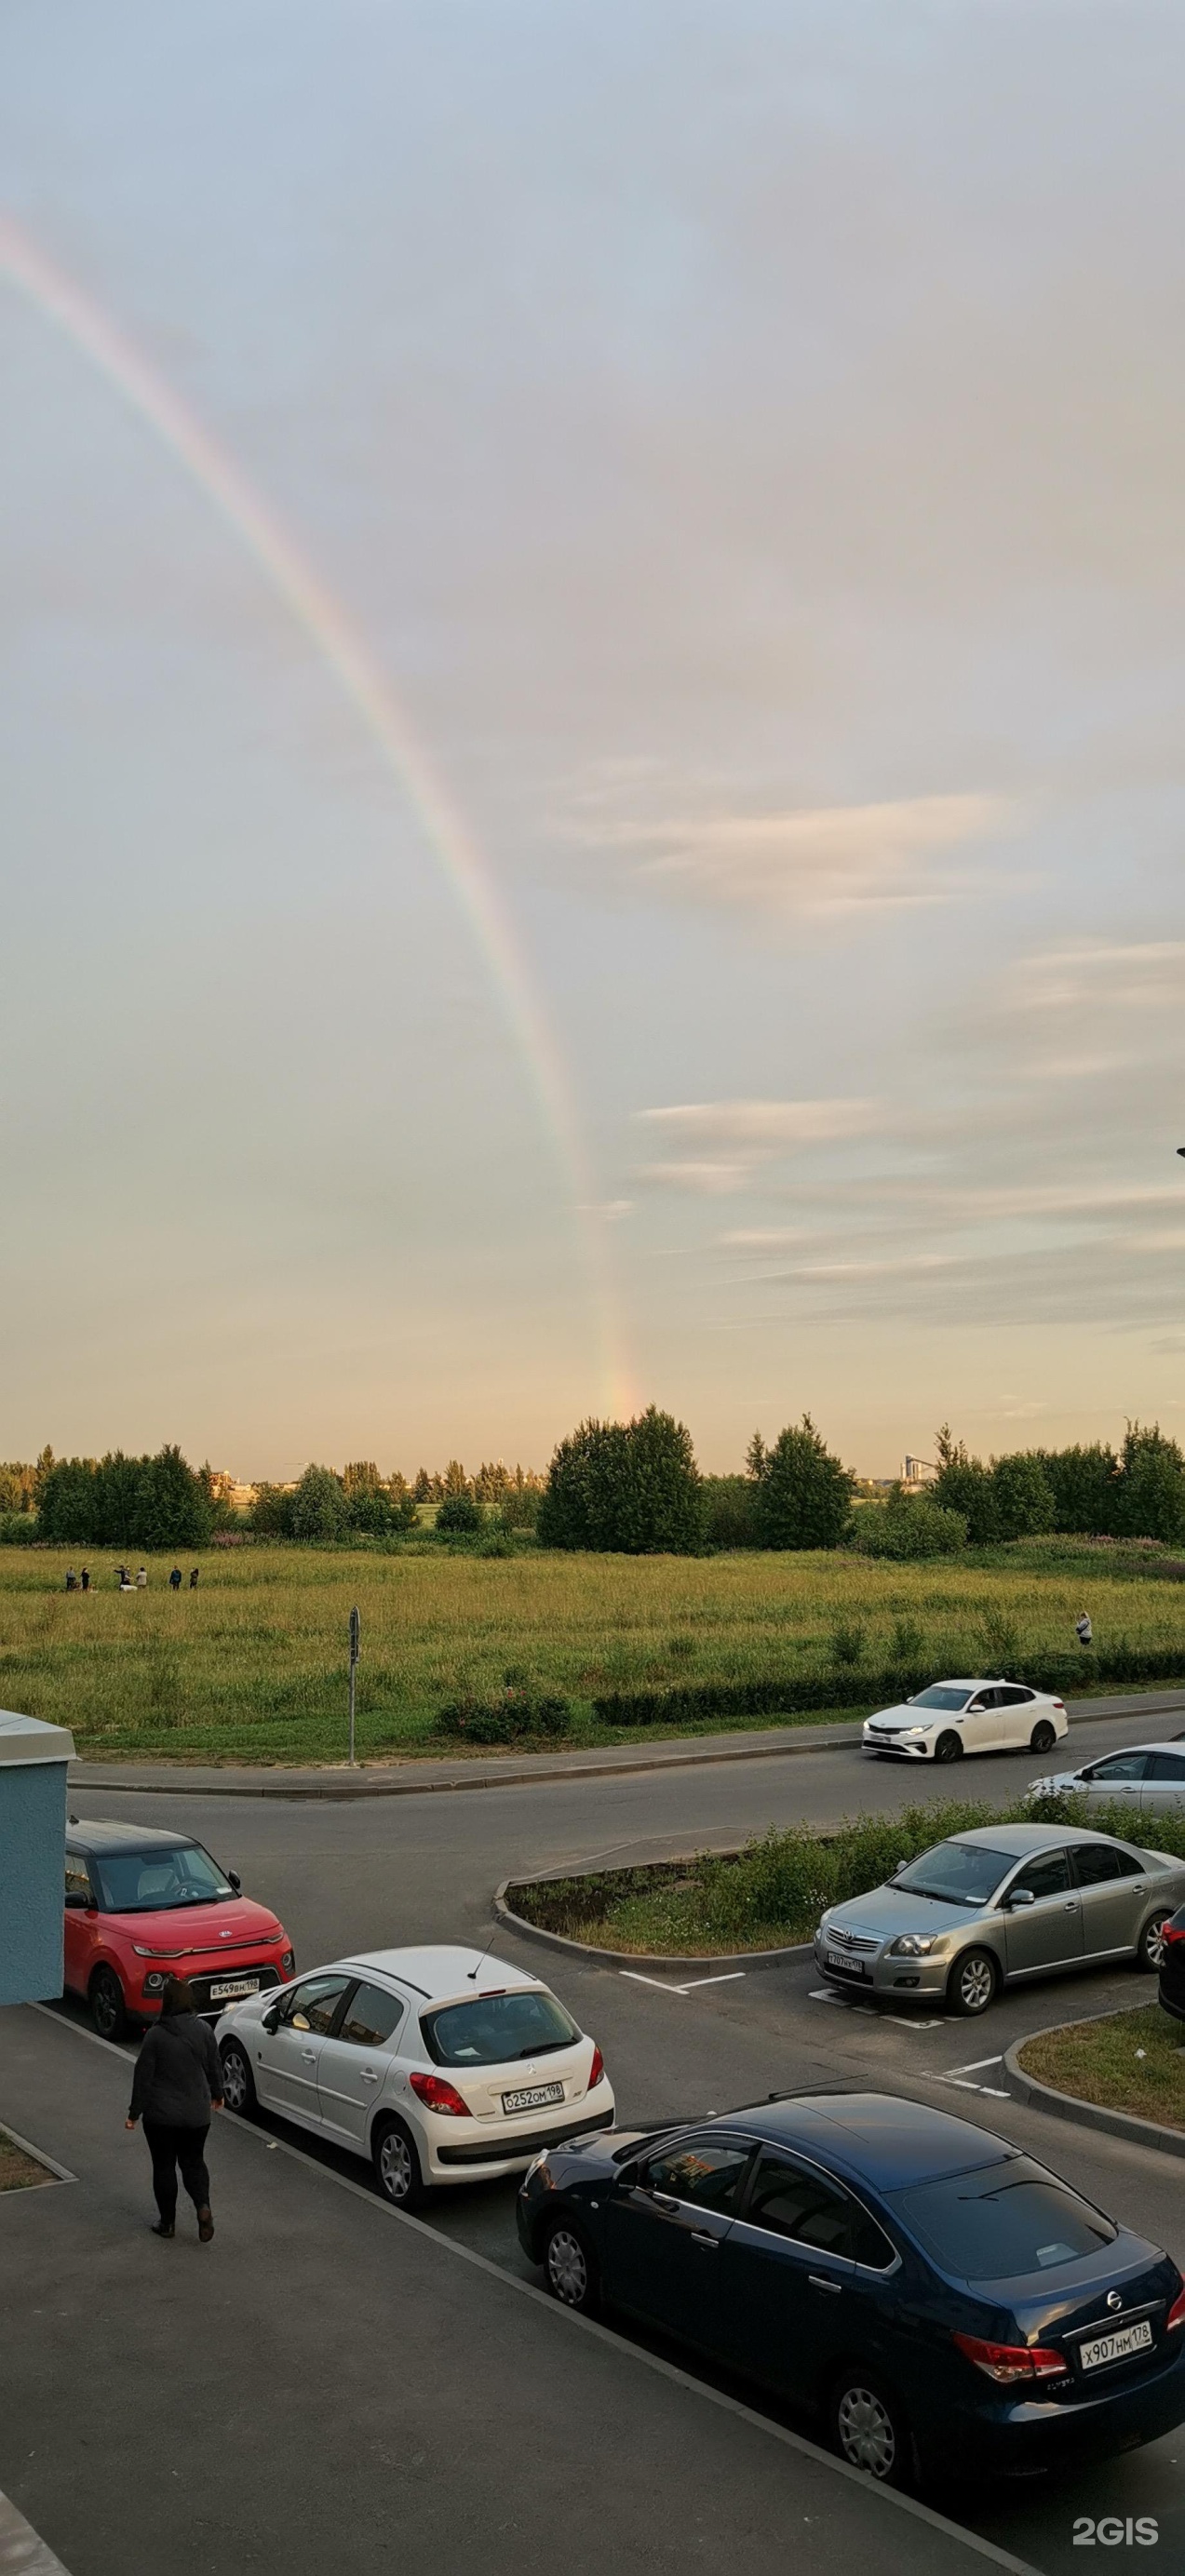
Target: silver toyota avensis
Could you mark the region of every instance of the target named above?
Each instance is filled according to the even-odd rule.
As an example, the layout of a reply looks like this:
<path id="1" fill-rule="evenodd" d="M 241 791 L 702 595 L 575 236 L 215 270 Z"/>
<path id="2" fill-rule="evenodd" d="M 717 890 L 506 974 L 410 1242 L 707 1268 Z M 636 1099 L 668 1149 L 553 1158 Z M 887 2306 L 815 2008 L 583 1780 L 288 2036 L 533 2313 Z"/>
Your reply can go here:
<path id="1" fill-rule="evenodd" d="M 1130 1958 L 1152 1972 L 1160 1966 L 1162 1923 L 1185 1901 L 1185 1862 L 1081 1828 L 1015 1823 L 972 1830 L 945 1840 L 899 1870 L 890 1882 L 823 1914 L 814 1940 L 817 1968 L 834 1986 L 884 2000 L 943 2000 L 946 2009 L 968 2016 L 984 2012 L 1004 1985 L 1098 1962 Z"/>

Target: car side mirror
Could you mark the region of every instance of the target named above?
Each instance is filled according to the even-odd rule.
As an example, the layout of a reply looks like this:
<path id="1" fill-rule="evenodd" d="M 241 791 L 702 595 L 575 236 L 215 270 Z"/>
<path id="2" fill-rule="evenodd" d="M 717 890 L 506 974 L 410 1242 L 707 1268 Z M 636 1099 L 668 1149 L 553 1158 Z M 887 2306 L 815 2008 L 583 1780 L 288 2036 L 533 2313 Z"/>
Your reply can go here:
<path id="1" fill-rule="evenodd" d="M 229 1884 L 236 1896 L 242 1893 L 242 1883 L 240 1875 L 233 1869 L 228 1869 L 226 1874 Z"/>
<path id="2" fill-rule="evenodd" d="M 1010 1892 L 1006 1900 L 1009 1909 L 1024 1908 L 1032 1905 L 1036 1902 L 1033 1889 L 1026 1887 L 1018 1887 Z"/>
<path id="3" fill-rule="evenodd" d="M 81 1892 L 70 1891 L 65 1896 L 65 1906 L 69 1909 L 81 1910 L 89 1908 L 93 1900 Z"/>
<path id="4" fill-rule="evenodd" d="M 270 2034 L 274 2034 L 278 2026 L 279 2020 L 279 2005 L 273 2005 L 267 2009 L 261 2017 L 262 2028 Z"/>

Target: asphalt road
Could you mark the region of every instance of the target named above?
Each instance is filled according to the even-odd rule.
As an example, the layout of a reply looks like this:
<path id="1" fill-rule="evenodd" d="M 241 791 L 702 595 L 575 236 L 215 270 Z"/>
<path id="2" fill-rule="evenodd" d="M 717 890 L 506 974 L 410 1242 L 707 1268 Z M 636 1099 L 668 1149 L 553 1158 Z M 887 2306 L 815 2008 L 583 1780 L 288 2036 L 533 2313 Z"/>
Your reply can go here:
<path id="1" fill-rule="evenodd" d="M 489 1939 L 491 1894 L 502 1878 L 735 1843 L 773 1823 L 825 1822 L 952 1789 L 1003 1801 L 1039 1772 L 1152 1734 L 1147 1717 L 1084 1726 L 1043 1763 L 1028 1754 L 971 1760 L 935 1778 L 841 1751 L 685 1771 L 340 1805 L 180 1797 L 174 1814 L 163 1797 L 86 1790 L 85 1810 L 195 1833 L 282 1914 L 304 1968 L 346 1952 L 424 1939 Z M 625 2123 L 703 2115 L 791 2087 L 840 2081 L 906 2091 L 977 2120 L 1041 2156 L 1096 2201 L 1168 2247 L 1185 2270 L 1181 2161 L 1056 2121 L 1006 2096 L 998 2056 L 1016 2038 L 1045 2024 L 1134 2002 L 1151 1989 L 1130 1970 L 1075 1974 L 1008 1997 L 977 2023 L 917 2013 L 899 2015 L 818 1996 L 809 1961 L 676 1991 L 674 1983 L 564 1956 L 499 1930 L 498 1951 L 548 1976 L 603 2047 Z M 1185 2427 L 1181 2435 L 1074 2477 L 966 2502 L 965 2522 L 1054 2576 L 1069 2575 L 1076 2515 L 1156 2516 L 1162 2562 L 1185 2563 Z M 496 2185 L 445 2197 L 434 2223 L 511 2271 L 523 2269 L 513 2233 L 513 2189 Z"/>

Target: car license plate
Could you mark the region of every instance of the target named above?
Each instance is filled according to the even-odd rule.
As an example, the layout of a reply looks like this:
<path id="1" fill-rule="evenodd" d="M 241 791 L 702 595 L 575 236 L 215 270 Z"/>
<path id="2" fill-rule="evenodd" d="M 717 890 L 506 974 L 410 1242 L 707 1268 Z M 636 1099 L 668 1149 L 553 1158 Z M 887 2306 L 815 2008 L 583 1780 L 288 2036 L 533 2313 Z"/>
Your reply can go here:
<path id="1" fill-rule="evenodd" d="M 211 2001 L 234 1999 L 257 1993 L 260 1989 L 260 1981 L 257 1977 L 212 1983 L 209 1990 Z"/>
<path id="2" fill-rule="evenodd" d="M 502 2097 L 502 2107 L 505 2114 L 509 2115 L 563 2102 L 564 2088 L 561 2081 L 504 2093 Z"/>
<path id="3" fill-rule="evenodd" d="M 1151 2321 L 1145 2320 L 1124 2329 L 1117 2330 L 1092 2339 L 1080 2347 L 1080 2361 L 1084 2371 L 1099 2367 L 1151 2347 L 1153 2340 Z"/>
<path id="4" fill-rule="evenodd" d="M 865 1977 L 869 1972 L 864 1962 L 834 1951 L 828 1950 L 826 1954 L 826 1967 L 839 1970 L 847 1974 Z"/>

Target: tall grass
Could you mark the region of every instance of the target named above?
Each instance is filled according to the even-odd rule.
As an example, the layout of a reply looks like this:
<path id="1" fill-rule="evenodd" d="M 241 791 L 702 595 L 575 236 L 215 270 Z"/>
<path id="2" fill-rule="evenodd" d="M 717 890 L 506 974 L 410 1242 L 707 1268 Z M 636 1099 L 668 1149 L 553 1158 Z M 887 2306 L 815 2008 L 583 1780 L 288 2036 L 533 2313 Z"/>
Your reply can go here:
<path id="1" fill-rule="evenodd" d="M 894 1662 L 902 1638 L 920 1639 L 935 1670 L 974 1670 L 1007 1622 L 1020 1652 L 1073 1644 L 1073 1619 L 1086 1603 L 1100 1646 L 1120 1640 L 1165 1653 L 1167 1670 L 1185 1652 L 1185 1590 L 1096 1551 L 997 1551 L 999 1561 L 910 1567 L 830 1554 L 634 1559 L 537 1554 L 508 1557 L 255 1546 L 202 1555 L 200 1588 L 169 1595 L 166 1560 L 151 1561 L 148 1592 L 119 1595 L 108 1559 L 92 1557 L 100 1588 L 86 1596 L 64 1593 L 66 1551 L 0 1549 L 0 1697 L 6 1705 L 70 1727 L 86 1753 L 294 1762 L 342 1758 L 345 1747 L 348 1613 L 356 1601 L 363 1624 L 357 1693 L 362 1755 L 431 1750 L 436 1713 L 447 1700 L 498 1692 L 508 1667 L 577 1705 L 579 1741 L 616 1740 L 592 1715 L 592 1699 L 615 1690 L 834 1677 L 836 1701 L 858 1706 L 868 1673 Z M 861 1662 L 840 1661 L 837 1640 L 848 1654 L 859 1631 Z M 641 1734 L 675 1731 L 662 1719 Z"/>

